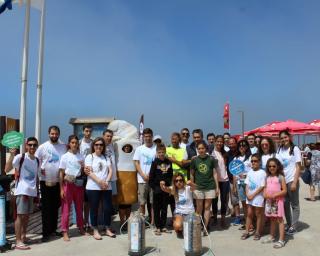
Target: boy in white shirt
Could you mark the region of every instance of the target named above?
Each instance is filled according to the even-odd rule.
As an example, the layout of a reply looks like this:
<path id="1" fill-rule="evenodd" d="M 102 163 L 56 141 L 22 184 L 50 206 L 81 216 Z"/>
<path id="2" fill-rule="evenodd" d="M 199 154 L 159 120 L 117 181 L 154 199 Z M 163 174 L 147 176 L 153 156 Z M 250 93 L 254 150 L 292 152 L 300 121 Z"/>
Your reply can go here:
<path id="1" fill-rule="evenodd" d="M 38 197 L 38 191 L 37 187 L 38 183 L 39 163 L 39 159 L 35 157 L 35 153 L 38 146 L 38 142 L 36 138 L 32 137 L 29 137 L 25 145 L 26 153 L 20 154 L 14 156 L 17 150 L 15 149 L 10 149 L 10 156 L 6 164 L 5 168 L 5 172 L 9 172 L 13 168 L 15 168 L 15 172 L 16 180 L 15 190 L 17 213 L 17 217 L 15 223 L 16 244 L 15 248 L 21 250 L 27 250 L 31 248 L 25 244 L 26 240 L 26 232 L 29 218 L 29 214 L 33 213 L 33 203 L 34 199 Z"/>

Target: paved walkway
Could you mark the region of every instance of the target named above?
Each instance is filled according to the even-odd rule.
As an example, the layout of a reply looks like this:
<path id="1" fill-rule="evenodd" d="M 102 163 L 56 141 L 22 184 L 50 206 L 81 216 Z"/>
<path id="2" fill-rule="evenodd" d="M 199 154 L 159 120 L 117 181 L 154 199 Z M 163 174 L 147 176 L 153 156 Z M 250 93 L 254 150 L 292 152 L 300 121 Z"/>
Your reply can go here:
<path id="1" fill-rule="evenodd" d="M 253 241 L 251 237 L 245 241 L 240 241 L 241 232 L 238 227 L 232 226 L 222 232 L 218 230 L 211 232 L 210 237 L 212 241 L 213 250 L 215 255 L 228 256 L 246 256 L 255 255 L 264 256 L 276 255 L 293 256 L 297 255 L 312 256 L 320 255 L 320 200 L 312 203 L 303 199 L 308 196 L 308 187 L 303 184 L 300 191 L 301 213 L 301 226 L 300 231 L 292 238 L 287 243 L 285 247 L 279 250 L 273 249 L 271 245 L 264 245 L 259 241 Z M 84 255 L 100 255 L 102 256 L 127 255 L 128 242 L 127 235 L 118 235 L 116 239 L 104 237 L 102 241 L 95 241 L 92 237 L 80 236 L 74 236 L 78 233 L 74 227 L 71 236 L 71 241 L 67 243 L 59 239 L 45 243 L 34 243 L 30 251 L 19 251 L 15 250 L 7 253 L 8 256 L 21 255 L 26 256 L 30 255 L 34 256 L 67 255 L 75 255 L 79 256 Z M 171 256 L 184 255 L 183 246 L 183 240 L 179 239 L 173 234 L 165 234 L 157 238 L 152 234 L 150 228 L 146 232 L 146 243 L 149 249 L 154 250 L 146 255 L 160 255 Z M 203 241 L 203 247 L 210 247 L 209 238 L 204 236 Z M 31 238 L 36 239 L 40 238 L 38 234 L 32 234 Z M 203 255 L 214 255 L 208 252 Z M 118 218 L 115 223 L 118 228 Z"/>

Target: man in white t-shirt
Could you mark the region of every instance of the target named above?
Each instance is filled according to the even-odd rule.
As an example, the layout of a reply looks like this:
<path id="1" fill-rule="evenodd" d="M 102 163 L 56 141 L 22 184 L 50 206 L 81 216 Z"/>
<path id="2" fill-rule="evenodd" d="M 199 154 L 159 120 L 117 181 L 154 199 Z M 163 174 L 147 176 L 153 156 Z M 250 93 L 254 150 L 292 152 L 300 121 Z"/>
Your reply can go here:
<path id="1" fill-rule="evenodd" d="M 254 154 L 258 152 L 258 149 L 255 143 L 255 140 L 256 138 L 255 134 L 250 134 L 247 136 L 247 140 L 249 144 L 251 152 L 251 154 Z"/>
<path id="2" fill-rule="evenodd" d="M 29 218 L 29 214 L 33 213 L 33 205 L 34 199 L 38 197 L 38 176 L 40 164 L 38 159 L 35 157 L 35 153 L 38 146 L 38 142 L 36 138 L 32 137 L 29 137 L 26 142 L 25 146 L 26 150 L 26 153 L 14 156 L 17 150 L 15 149 L 10 149 L 10 156 L 6 164 L 5 168 L 5 172 L 9 172 L 13 168 L 15 168 L 15 172 L 16 180 L 15 190 L 17 213 L 17 217 L 15 221 L 16 247 L 15 245 L 15 249 L 26 250 L 31 248 L 25 244 L 26 240 L 26 232 Z"/>
<path id="3" fill-rule="evenodd" d="M 57 232 L 58 210 L 60 206 L 61 199 L 60 196 L 59 173 L 59 168 L 60 160 L 62 156 L 66 151 L 66 145 L 59 142 L 60 130 L 58 126 L 50 126 L 48 130 L 49 136 L 49 140 L 41 145 L 36 152 L 36 156 L 39 158 L 40 162 L 41 169 L 40 182 L 41 200 L 42 210 L 42 241 L 47 242 L 51 235 L 61 236 L 61 234 Z"/>
<path id="4" fill-rule="evenodd" d="M 149 128 L 145 128 L 143 131 L 144 144 L 136 148 L 133 159 L 137 171 L 138 187 L 138 198 L 140 206 L 140 210 L 143 215 L 145 215 L 145 206 L 149 197 L 151 206 L 153 202 L 152 191 L 148 184 L 151 165 L 156 155 L 156 147 L 153 143 L 153 131 Z M 149 210 L 149 216 L 151 215 L 152 209 Z"/>
<path id="5" fill-rule="evenodd" d="M 181 130 L 180 134 L 181 138 L 180 147 L 184 149 L 186 149 L 187 145 L 189 145 L 190 132 L 188 128 L 184 128 L 182 129 Z"/>
<path id="6" fill-rule="evenodd" d="M 83 138 L 79 141 L 79 145 L 80 153 L 84 158 L 89 154 L 91 153 L 91 147 L 92 141 L 91 137 L 92 131 L 92 126 L 88 124 L 87 124 L 82 127 Z"/>
<path id="7" fill-rule="evenodd" d="M 91 149 L 92 141 L 91 137 L 92 131 L 92 126 L 89 124 L 85 124 L 82 129 L 83 137 L 79 142 L 79 149 L 80 153 L 83 157 L 85 159 L 87 155 L 91 153 Z M 84 212 L 84 225 L 86 232 L 89 227 L 89 207 L 87 195 L 84 189 L 84 202 L 83 206 Z M 85 176 L 84 179 L 84 188 L 86 187 L 87 180 L 87 176 Z M 73 216 L 73 223 L 76 223 L 75 213 Z M 74 206 L 73 209 L 75 209 Z"/>

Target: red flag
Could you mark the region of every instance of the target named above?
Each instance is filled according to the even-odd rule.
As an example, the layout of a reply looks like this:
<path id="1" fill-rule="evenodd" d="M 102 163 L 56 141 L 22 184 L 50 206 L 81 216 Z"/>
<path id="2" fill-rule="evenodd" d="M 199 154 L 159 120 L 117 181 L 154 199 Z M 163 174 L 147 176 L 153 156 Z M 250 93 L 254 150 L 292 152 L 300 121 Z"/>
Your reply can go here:
<path id="1" fill-rule="evenodd" d="M 224 106 L 224 112 L 223 116 L 224 122 L 224 127 L 225 129 L 229 129 L 230 128 L 229 117 L 229 107 L 230 109 L 229 103 L 226 103 Z"/>
<path id="2" fill-rule="evenodd" d="M 142 114 L 140 118 L 139 127 L 139 136 L 141 144 L 143 144 L 143 138 L 144 122 L 144 115 Z"/>

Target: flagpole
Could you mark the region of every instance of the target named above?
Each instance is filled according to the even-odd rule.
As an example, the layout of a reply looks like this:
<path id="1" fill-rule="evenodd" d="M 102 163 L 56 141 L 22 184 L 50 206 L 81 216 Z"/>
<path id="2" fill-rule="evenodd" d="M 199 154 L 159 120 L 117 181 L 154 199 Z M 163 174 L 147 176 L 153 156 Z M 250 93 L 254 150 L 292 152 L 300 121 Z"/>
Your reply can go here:
<path id="1" fill-rule="evenodd" d="M 35 129 L 35 136 L 40 142 L 41 138 L 41 126 L 42 118 L 41 120 L 42 106 L 42 91 L 43 71 L 44 51 L 44 42 L 45 22 L 45 0 L 43 0 L 43 2 L 41 10 L 40 33 L 39 51 L 38 68 L 37 87 L 36 108 Z"/>
<path id="2" fill-rule="evenodd" d="M 26 3 L 25 20 L 24 37 L 23 54 L 22 67 L 21 88 L 20 112 L 20 132 L 22 132 L 25 136 L 26 126 L 26 102 L 27 86 L 28 64 L 29 42 L 30 19 L 30 12 L 31 0 L 27 0 Z M 22 152 L 23 151 L 23 147 L 21 147 Z"/>

